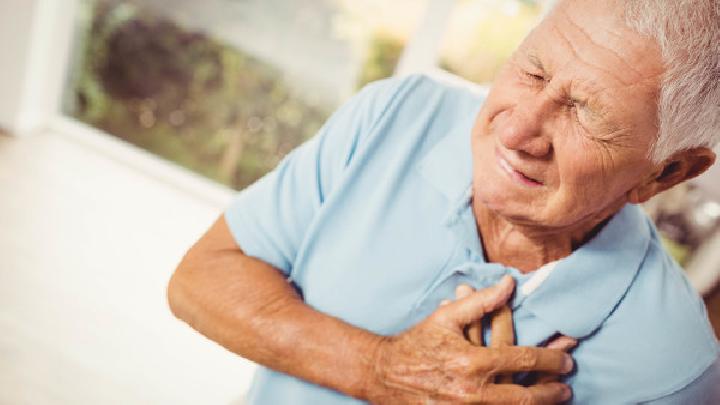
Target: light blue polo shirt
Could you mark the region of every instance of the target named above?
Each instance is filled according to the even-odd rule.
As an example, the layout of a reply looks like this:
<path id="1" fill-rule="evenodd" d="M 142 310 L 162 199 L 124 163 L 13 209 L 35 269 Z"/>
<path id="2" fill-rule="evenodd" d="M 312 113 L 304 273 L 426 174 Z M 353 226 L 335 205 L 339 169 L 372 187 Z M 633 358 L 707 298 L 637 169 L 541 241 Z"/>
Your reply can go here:
<path id="1" fill-rule="evenodd" d="M 504 273 L 514 276 L 518 285 L 512 303 L 518 345 L 541 345 L 558 332 L 581 340 L 573 354 L 577 370 L 566 379 L 574 391 L 573 404 L 625 404 L 645 402 L 668 404 L 720 404 L 720 369 L 718 345 L 702 302 L 677 265 L 662 248 L 653 225 L 637 206 L 627 205 L 590 241 L 538 279 L 539 271 L 525 275 L 512 268 L 485 262 L 470 202 L 471 166 L 470 129 L 485 97 L 469 87 L 418 75 L 371 83 L 335 113 L 316 136 L 288 155 L 276 169 L 237 195 L 224 215 L 233 235 L 245 253 L 268 262 L 285 273 L 311 307 L 378 334 L 397 334 L 422 320 L 435 310 L 441 300 L 454 298 L 454 286 L 465 282 L 481 289 L 497 282 Z M 257 372 L 247 401 L 252 404 L 351 404 L 359 401 L 261 366 Z"/>

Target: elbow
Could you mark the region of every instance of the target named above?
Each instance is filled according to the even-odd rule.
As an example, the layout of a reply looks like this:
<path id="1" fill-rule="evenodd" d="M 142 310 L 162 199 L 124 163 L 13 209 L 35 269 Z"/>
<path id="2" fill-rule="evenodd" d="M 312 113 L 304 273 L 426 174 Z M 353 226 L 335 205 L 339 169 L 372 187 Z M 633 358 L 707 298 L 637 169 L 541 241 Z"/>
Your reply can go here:
<path id="1" fill-rule="evenodd" d="M 174 316 L 194 327 L 196 322 L 201 316 L 213 290 L 213 285 L 212 268 L 216 266 L 223 250 L 232 247 L 236 247 L 234 240 L 225 225 L 223 217 L 221 216 L 196 243 L 186 253 L 172 275 L 167 285 L 166 292 L 166 297 L 169 308 Z"/>
<path id="2" fill-rule="evenodd" d="M 175 317 L 180 318 L 180 304 L 181 300 L 179 296 L 180 294 L 180 290 L 177 270 L 173 274 L 168 283 L 166 290 L 166 298 L 169 308 L 171 312 Z"/>
<path id="3" fill-rule="evenodd" d="M 190 277 L 187 265 L 187 255 L 178 266 L 169 280 L 166 290 L 166 299 L 171 313 L 177 318 L 186 322 L 188 322 L 188 298 L 187 294 L 188 288 L 192 283 L 188 278 Z"/>

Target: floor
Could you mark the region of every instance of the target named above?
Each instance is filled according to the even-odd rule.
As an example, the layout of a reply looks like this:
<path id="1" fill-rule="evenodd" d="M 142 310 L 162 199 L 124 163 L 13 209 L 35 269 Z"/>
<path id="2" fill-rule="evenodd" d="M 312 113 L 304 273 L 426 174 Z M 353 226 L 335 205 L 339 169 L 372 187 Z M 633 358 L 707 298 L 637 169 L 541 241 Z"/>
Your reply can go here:
<path id="1" fill-rule="evenodd" d="M 47 133 L 18 138 L 0 135 L 0 404 L 237 404 L 249 385 L 254 366 L 200 336 L 170 314 L 165 299 L 165 285 L 182 254 L 221 211 L 221 206 L 204 201 L 61 135 Z"/>

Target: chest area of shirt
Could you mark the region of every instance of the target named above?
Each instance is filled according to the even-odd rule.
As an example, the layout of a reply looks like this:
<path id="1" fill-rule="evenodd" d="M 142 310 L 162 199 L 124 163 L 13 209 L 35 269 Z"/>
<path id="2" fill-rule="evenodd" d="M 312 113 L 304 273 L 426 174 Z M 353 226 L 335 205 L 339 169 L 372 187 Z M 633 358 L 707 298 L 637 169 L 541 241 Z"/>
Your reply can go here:
<path id="1" fill-rule="evenodd" d="M 325 212 L 303 246 L 293 267 L 291 278 L 302 291 L 305 302 L 317 309 L 369 330 L 386 334 L 399 331 L 409 326 L 418 301 L 436 278 L 457 261 L 462 253 L 456 239 L 442 221 L 447 203 L 435 192 L 408 184 L 395 192 L 386 192 L 377 189 L 365 194 L 346 193 L 342 203 Z"/>
<path id="2" fill-rule="evenodd" d="M 455 286 L 466 283 L 477 289 L 489 287 L 498 282 L 503 275 L 510 274 L 510 270 L 500 265 L 483 263 L 477 252 L 467 248 L 473 239 L 465 235 L 472 227 L 473 218 L 466 218 L 464 226 L 449 226 L 447 222 L 449 204 L 440 193 L 428 194 L 426 189 L 409 187 L 401 191 L 386 194 L 366 195 L 361 198 L 354 198 L 349 194 L 343 204 L 330 210 L 315 228 L 298 255 L 299 259 L 293 266 L 292 279 L 302 291 L 305 302 L 316 309 L 377 333 L 386 334 L 397 333 L 421 321 L 435 311 L 443 299 L 454 299 Z M 548 337 L 552 332 L 538 322 L 532 315 L 517 307 L 516 318 L 524 326 L 517 339 L 527 345 L 535 345 Z M 517 278 L 519 285 L 525 281 Z"/>

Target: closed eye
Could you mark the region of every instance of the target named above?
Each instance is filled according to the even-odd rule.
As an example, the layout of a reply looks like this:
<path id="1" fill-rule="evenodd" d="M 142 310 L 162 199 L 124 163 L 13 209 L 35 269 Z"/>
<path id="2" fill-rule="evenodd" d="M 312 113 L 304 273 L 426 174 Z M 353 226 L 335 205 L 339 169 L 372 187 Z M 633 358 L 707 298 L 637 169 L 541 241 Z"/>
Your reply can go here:
<path id="1" fill-rule="evenodd" d="M 539 81 L 543 82 L 545 81 L 545 77 L 539 74 L 535 74 L 530 72 L 524 72 L 527 77 L 535 81 Z"/>

